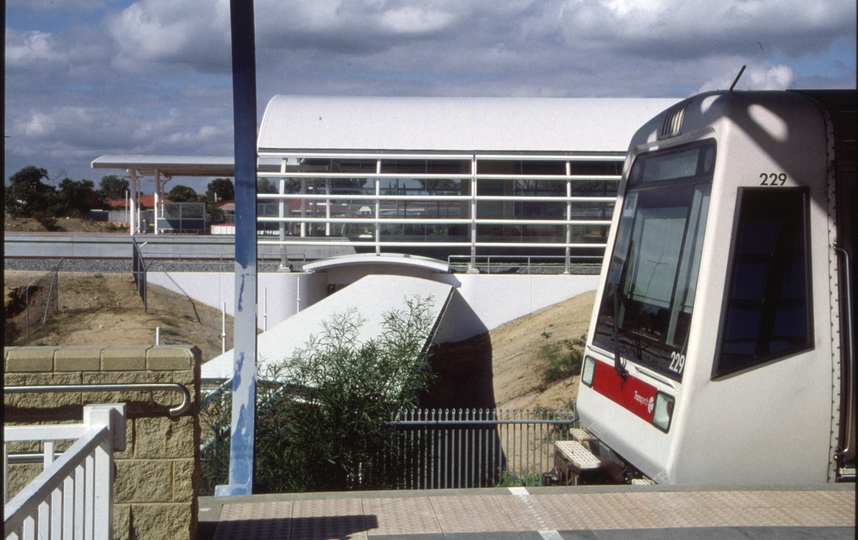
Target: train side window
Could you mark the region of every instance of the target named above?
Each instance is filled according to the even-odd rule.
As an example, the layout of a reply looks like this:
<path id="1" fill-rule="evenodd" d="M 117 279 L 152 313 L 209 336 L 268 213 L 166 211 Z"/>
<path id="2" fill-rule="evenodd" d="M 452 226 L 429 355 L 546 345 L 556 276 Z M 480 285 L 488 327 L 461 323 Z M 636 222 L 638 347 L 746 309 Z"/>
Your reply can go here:
<path id="1" fill-rule="evenodd" d="M 723 376 L 802 351 L 812 347 L 811 291 L 807 217 L 808 211 L 808 194 L 806 188 L 741 188 L 739 194 L 739 208 L 731 250 L 731 261 L 721 325 L 720 353 L 713 368 L 713 377 Z"/>

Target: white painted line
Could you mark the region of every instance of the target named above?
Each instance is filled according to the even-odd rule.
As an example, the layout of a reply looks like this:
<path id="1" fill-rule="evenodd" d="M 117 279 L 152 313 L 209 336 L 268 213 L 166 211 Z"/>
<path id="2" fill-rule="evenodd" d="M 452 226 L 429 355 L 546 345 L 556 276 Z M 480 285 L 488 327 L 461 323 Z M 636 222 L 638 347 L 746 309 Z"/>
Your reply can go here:
<path id="1" fill-rule="evenodd" d="M 545 530 L 543 531 L 538 531 L 539 535 L 545 540 L 563 540 L 562 536 L 555 530 Z"/>
<path id="2" fill-rule="evenodd" d="M 526 488 L 524 487 L 510 487 L 508 488 L 512 495 L 519 496 L 528 496 L 530 495 Z"/>

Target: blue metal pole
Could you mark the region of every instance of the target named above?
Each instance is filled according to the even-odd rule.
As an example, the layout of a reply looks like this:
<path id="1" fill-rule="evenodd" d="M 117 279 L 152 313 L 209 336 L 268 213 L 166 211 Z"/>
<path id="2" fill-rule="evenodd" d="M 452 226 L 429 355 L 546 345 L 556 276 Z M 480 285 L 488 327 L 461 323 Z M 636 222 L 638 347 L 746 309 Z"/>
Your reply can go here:
<path id="1" fill-rule="evenodd" d="M 256 155 L 257 119 L 254 15 L 253 0 L 230 0 L 232 45 L 235 160 L 235 282 L 234 363 L 230 449 L 229 485 L 216 487 L 216 495 L 252 495 L 254 453 L 257 341 L 257 243 L 256 232 L 257 210 Z"/>

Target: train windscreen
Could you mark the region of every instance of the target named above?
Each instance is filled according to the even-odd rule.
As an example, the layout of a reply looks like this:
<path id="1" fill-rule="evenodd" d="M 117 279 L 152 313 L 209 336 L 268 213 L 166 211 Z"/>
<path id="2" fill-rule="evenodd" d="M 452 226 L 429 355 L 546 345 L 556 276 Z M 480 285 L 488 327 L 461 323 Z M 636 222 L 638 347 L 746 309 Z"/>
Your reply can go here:
<path id="1" fill-rule="evenodd" d="M 714 140 L 679 148 L 642 154 L 636 158 L 631 170 L 597 321 L 594 344 L 623 358 L 648 367 L 679 382 L 685 367 L 687 341 L 693 307 L 716 153 Z"/>

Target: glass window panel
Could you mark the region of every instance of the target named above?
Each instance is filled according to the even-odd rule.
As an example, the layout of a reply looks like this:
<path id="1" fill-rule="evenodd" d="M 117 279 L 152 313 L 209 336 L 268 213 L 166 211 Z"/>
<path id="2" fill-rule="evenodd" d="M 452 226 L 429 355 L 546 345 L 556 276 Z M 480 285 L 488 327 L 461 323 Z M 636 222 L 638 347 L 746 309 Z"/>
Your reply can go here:
<path id="1" fill-rule="evenodd" d="M 809 348 L 812 344 L 809 259 L 807 254 L 806 191 L 802 188 L 747 188 L 740 191 L 739 216 L 732 252 L 729 286 L 725 304 L 721 335 L 721 353 L 714 371 L 715 377 L 747 368 Z"/>
<path id="2" fill-rule="evenodd" d="M 711 150 L 714 159 L 714 143 L 708 142 L 684 148 L 640 155 L 634 165 L 640 169 L 658 170 L 661 161 L 672 162 L 676 154 L 688 152 L 699 157 L 694 175 L 657 184 L 642 184 L 629 190 L 623 200 L 623 207 L 608 270 L 608 275 L 598 313 L 594 344 L 648 367 L 680 382 L 685 363 L 672 362 L 679 355 L 684 355 L 687 344 L 710 196 L 712 167 L 702 168 L 701 149 Z"/>
<path id="3" fill-rule="evenodd" d="M 162 208 L 164 215 L 163 217 L 169 219 L 177 219 L 181 217 L 181 203 L 165 203 Z"/>
<path id="4" fill-rule="evenodd" d="M 571 161 L 570 166 L 572 175 L 612 176 L 611 175 L 619 176 L 622 172 L 622 168 L 624 163 L 622 159 L 615 161 Z"/>
<path id="5" fill-rule="evenodd" d="M 666 307 L 670 305 L 677 268 L 679 255 L 688 212 L 686 207 L 643 209 L 636 216 L 634 228 L 637 233 L 635 239 L 637 247 L 633 264 L 634 270 L 626 287 L 629 298 L 661 307 Z"/>
<path id="6" fill-rule="evenodd" d="M 181 206 L 181 213 L 183 218 L 199 219 L 203 217 L 205 212 L 205 205 L 202 203 L 183 203 Z"/>

